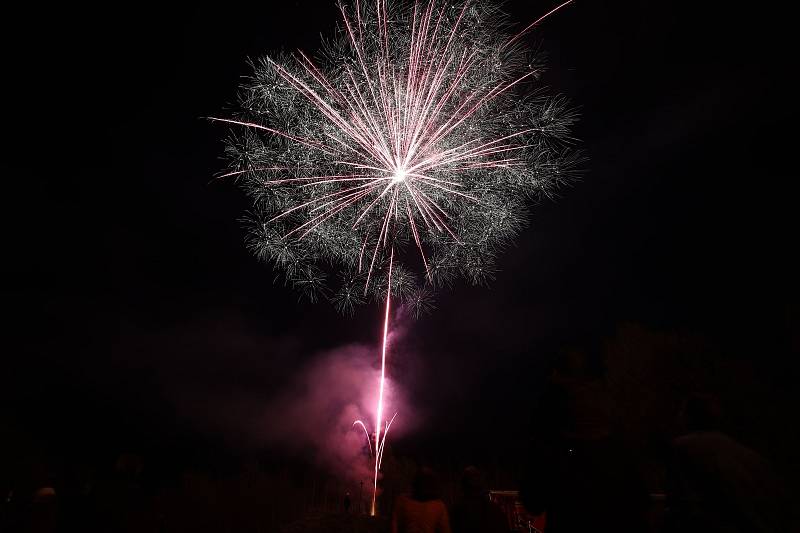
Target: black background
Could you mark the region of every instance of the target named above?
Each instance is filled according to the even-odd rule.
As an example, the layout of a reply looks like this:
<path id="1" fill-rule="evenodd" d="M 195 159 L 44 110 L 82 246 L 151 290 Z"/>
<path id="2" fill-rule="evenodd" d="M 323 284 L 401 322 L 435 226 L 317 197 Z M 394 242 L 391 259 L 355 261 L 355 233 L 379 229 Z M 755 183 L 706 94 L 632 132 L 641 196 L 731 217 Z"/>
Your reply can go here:
<path id="1" fill-rule="evenodd" d="M 210 179 L 223 168 L 221 141 L 227 130 L 201 117 L 223 114 L 247 68 L 245 60 L 279 48 L 315 50 L 320 34 L 333 30 L 337 17 L 334 2 L 262 2 L 255 5 L 218 4 L 184 9 L 138 4 L 86 8 L 32 6 L 4 17 L 3 193 L 5 341 L 1 382 L 6 443 L 113 454 L 124 448 L 217 446 L 228 451 L 253 443 L 210 422 L 216 410 L 234 411 L 241 391 L 257 391 L 265 400 L 319 351 L 350 342 L 377 342 L 379 308 L 365 306 L 351 319 L 339 316 L 326 304 L 303 304 L 245 249 L 241 217 L 249 204 L 234 183 Z M 408 444 L 436 453 L 457 438 L 465 455 L 491 447 L 502 456 L 507 437 L 520 437 L 531 401 L 543 381 L 554 340 L 589 331 L 598 341 L 612 336 L 620 323 L 633 322 L 658 331 L 687 331 L 709 340 L 722 354 L 750 361 L 770 387 L 792 390 L 797 381 L 796 200 L 796 99 L 788 15 L 760 4 L 614 3 L 579 1 L 550 18 L 531 36 L 550 56 L 544 83 L 579 105 L 583 117 L 576 130 L 590 159 L 583 179 L 556 201 L 535 206 L 531 226 L 500 260 L 501 273 L 489 289 L 460 286 L 438 295 L 437 311 L 412 326 L 413 363 L 394 367 L 400 381 L 426 410 L 428 423 Z M 505 4 L 514 21 L 525 24 L 553 7 L 547 3 L 514 1 Z"/>

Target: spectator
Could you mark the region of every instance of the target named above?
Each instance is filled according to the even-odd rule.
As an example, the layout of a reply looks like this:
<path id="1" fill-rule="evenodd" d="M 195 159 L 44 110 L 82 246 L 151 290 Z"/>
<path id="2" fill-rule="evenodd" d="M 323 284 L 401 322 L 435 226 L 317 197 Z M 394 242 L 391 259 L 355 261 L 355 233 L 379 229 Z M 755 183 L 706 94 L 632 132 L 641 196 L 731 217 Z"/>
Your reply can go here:
<path id="1" fill-rule="evenodd" d="M 668 530 L 686 533 L 697 532 L 778 532 L 791 531 L 790 520 L 785 511 L 789 506 L 782 489 L 762 456 L 718 430 L 720 408 L 715 399 L 707 395 L 694 395 L 687 401 L 682 416 L 687 433 L 672 442 L 672 460 L 669 468 L 667 494 Z"/>
<path id="2" fill-rule="evenodd" d="M 482 476 L 479 470 L 474 467 L 467 467 L 462 475 L 461 484 L 462 497 L 453 510 L 452 528 L 454 533 L 505 533 L 509 531 L 507 518 L 498 505 L 491 501 Z"/>
<path id="3" fill-rule="evenodd" d="M 569 533 L 625 531 L 635 532 L 647 530 L 646 516 L 648 496 L 630 456 L 614 436 L 612 429 L 612 408 L 599 357 L 592 357 L 585 349 L 572 349 L 565 352 L 554 370 L 535 417 L 539 425 L 535 446 L 528 452 L 532 462 L 522 481 L 521 499 L 528 512 L 536 515 L 547 512 L 547 533 Z"/>
<path id="4" fill-rule="evenodd" d="M 391 533 L 451 533 L 448 514 L 445 506 L 440 497 L 438 482 L 433 472 L 427 468 L 421 468 L 414 479 L 411 496 L 401 495 L 396 499 L 391 525 Z"/>

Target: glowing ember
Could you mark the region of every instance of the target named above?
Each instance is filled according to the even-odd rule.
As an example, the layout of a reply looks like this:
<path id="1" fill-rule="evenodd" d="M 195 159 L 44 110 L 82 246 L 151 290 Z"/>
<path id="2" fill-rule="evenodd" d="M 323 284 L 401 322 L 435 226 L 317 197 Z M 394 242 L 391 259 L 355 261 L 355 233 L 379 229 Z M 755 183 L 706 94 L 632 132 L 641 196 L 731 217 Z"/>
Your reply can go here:
<path id="1" fill-rule="evenodd" d="M 392 181 L 396 184 L 396 183 L 401 182 L 405 180 L 407 175 L 406 170 L 403 166 L 397 167 L 392 177 Z"/>

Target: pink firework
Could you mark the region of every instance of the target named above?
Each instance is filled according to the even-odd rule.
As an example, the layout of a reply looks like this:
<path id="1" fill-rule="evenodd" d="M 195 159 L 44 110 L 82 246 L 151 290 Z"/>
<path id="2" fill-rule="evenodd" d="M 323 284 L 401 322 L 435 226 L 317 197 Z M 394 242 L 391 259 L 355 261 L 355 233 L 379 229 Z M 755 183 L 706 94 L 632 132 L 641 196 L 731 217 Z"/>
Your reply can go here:
<path id="1" fill-rule="evenodd" d="M 389 422 L 384 419 L 384 390 L 388 328 L 392 299 L 418 311 L 428 308 L 431 290 L 460 276 L 478 285 L 493 277 L 495 255 L 513 239 L 526 220 L 526 200 L 549 195 L 560 183 L 571 178 L 580 155 L 570 148 L 569 130 L 576 117 L 562 97 L 546 97 L 535 85 L 543 66 L 538 57 L 523 46 L 523 37 L 543 19 L 571 2 L 565 2 L 516 33 L 497 6 L 488 0 L 395 2 L 355 0 L 352 6 L 339 5 L 343 23 L 316 59 L 301 51 L 265 58 L 254 65 L 255 75 L 242 88 L 238 115 L 214 119 L 237 126 L 226 149 L 233 167 L 222 176 L 238 176 L 254 201 L 249 244 L 259 257 L 274 264 L 287 282 L 312 300 L 324 295 L 345 312 L 371 297 L 385 302 L 381 367 L 374 443 L 369 444 L 375 460 L 372 511 L 374 515 L 379 473 Z M 328 290 L 331 277 L 339 277 L 335 292 Z M 364 421 L 356 422 L 369 437 Z"/>

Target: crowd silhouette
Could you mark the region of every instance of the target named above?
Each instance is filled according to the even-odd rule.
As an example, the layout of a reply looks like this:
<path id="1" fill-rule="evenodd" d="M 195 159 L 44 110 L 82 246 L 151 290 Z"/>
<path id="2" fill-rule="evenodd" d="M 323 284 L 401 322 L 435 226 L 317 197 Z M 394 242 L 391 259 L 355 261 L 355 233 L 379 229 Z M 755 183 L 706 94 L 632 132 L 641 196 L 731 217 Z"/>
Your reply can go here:
<path id="1" fill-rule="evenodd" d="M 716 395 L 700 392 L 688 393 L 675 417 L 681 423 L 662 447 L 663 482 L 654 491 L 636 462 L 637 452 L 621 434 L 617 408 L 601 353 L 577 345 L 563 351 L 552 367 L 547 383 L 532 405 L 532 419 L 537 421 L 525 454 L 520 460 L 516 488 L 519 504 L 529 518 L 524 521 L 494 500 L 482 470 L 474 466 L 465 467 L 456 480 L 451 472 L 448 484 L 459 487 L 445 496 L 439 475 L 430 467 L 418 466 L 407 491 L 384 491 L 383 518 L 368 518 L 362 486 L 356 494 L 347 484 L 317 489 L 315 480 L 310 503 L 307 486 L 292 486 L 291 474 L 267 476 L 251 468 L 233 480 L 215 481 L 197 470 L 188 469 L 166 487 L 147 481 L 147 463 L 136 453 L 119 453 L 104 474 L 84 462 L 57 468 L 43 460 L 30 460 L 14 477 L 3 480 L 0 507 L 0 532 L 81 532 L 351 531 L 405 533 L 502 533 L 517 531 L 556 533 L 601 532 L 683 533 L 788 532 L 797 530 L 794 501 L 767 458 L 723 431 L 723 407 Z M 314 509 L 318 518 L 304 521 Z"/>

